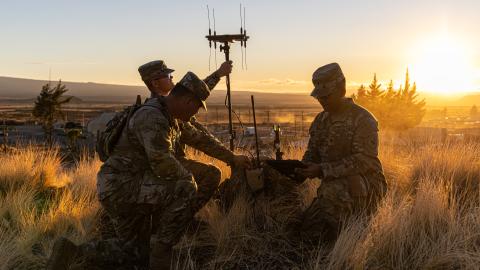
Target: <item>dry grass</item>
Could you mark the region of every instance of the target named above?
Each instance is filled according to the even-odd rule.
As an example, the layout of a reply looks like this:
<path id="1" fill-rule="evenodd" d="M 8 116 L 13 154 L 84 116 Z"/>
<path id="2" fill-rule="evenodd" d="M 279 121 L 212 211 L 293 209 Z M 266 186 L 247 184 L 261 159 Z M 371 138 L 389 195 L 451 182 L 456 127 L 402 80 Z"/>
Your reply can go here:
<path id="1" fill-rule="evenodd" d="M 269 203 L 259 200 L 253 208 L 242 196 L 235 202 L 230 212 L 224 214 L 215 203 L 211 202 L 196 215 L 206 223 L 199 231 L 190 233 L 177 246 L 179 258 L 175 263 L 176 269 L 211 269 L 242 268 L 268 269 L 272 268 L 305 269 L 477 269 L 480 262 L 480 203 L 479 199 L 480 161 L 480 146 L 476 144 L 431 142 L 423 145 L 408 144 L 403 146 L 383 143 L 380 149 L 380 156 L 390 188 L 386 197 L 375 214 L 370 219 L 355 217 L 347 222 L 335 246 L 328 250 L 320 244 L 316 250 L 307 250 L 291 242 L 285 231 L 285 225 L 270 216 L 272 210 Z M 42 269 L 49 254 L 53 240 L 62 234 L 79 243 L 95 237 L 98 206 L 95 196 L 95 175 L 100 163 L 96 160 L 83 160 L 73 168 L 63 169 L 57 152 L 39 152 L 31 148 L 0 156 L 0 269 Z M 304 205 L 308 205 L 316 194 L 317 180 L 309 180 L 299 188 Z M 201 154 L 195 154 L 195 158 L 208 162 L 213 162 L 222 169 L 224 179 L 230 172 L 226 165 Z M 288 158 L 300 158 L 304 149 L 293 149 L 286 154 Z"/>
<path id="2" fill-rule="evenodd" d="M 75 167 L 71 169 L 62 169 L 61 160 L 57 151 L 40 151 L 32 147 L 0 156 L 0 226 L 0 269 L 43 269 L 54 239 L 62 234 L 78 242 L 92 238 L 95 228 L 98 205 L 95 195 L 95 188 L 94 179 L 100 164 L 97 160 L 83 160 Z"/>

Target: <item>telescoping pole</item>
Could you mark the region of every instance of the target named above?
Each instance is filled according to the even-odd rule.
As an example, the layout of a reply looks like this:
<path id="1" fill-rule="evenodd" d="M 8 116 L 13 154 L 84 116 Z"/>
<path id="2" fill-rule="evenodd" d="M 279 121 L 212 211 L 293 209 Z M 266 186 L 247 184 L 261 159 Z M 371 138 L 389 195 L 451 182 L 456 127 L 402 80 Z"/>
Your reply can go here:
<path id="1" fill-rule="evenodd" d="M 230 76 L 228 73 L 226 76 L 227 95 L 227 99 L 229 126 L 229 132 L 230 136 L 229 140 L 230 146 L 230 150 L 233 151 L 234 149 L 234 144 L 235 134 L 233 130 L 232 114 L 231 99 L 231 93 Z M 230 47 L 227 41 L 221 46 L 221 50 L 223 50 L 225 54 L 225 58 L 227 62 L 230 61 L 229 56 L 229 51 Z"/>

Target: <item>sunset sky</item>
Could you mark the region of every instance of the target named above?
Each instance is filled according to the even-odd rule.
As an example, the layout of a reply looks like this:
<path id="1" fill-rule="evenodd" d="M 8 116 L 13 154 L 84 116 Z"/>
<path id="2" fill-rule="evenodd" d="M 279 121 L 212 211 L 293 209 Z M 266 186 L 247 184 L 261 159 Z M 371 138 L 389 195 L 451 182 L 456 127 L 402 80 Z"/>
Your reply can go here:
<path id="1" fill-rule="evenodd" d="M 215 8 L 217 34 L 233 34 L 239 32 L 240 24 L 239 4 L 246 6 L 246 27 L 250 38 L 247 51 L 248 70 L 242 70 L 240 44 L 233 44 L 231 54 L 236 66 L 232 76 L 232 87 L 236 90 L 256 90 L 282 92 L 310 92 L 312 86 L 310 81 L 312 72 L 319 66 L 336 61 L 342 66 L 350 88 L 370 82 L 374 72 L 384 84 L 391 79 L 400 85 L 407 67 L 420 90 L 440 94 L 453 94 L 480 90 L 480 15 L 480 1 L 358 1 L 348 0 L 326 1 L 186 1 L 94 1 L 90 0 L 76 1 L 18 1 L 0 2 L 0 76 L 40 79 L 49 79 L 49 69 L 53 80 L 141 85 L 137 67 L 150 60 L 164 59 L 169 67 L 175 69 L 174 80 L 178 80 L 188 69 L 204 77 L 215 68 L 215 54 L 212 49 L 211 68 L 209 72 L 209 46 L 204 36 L 208 33 L 207 3 L 211 12 Z M 223 53 L 217 52 L 217 64 L 222 63 Z"/>

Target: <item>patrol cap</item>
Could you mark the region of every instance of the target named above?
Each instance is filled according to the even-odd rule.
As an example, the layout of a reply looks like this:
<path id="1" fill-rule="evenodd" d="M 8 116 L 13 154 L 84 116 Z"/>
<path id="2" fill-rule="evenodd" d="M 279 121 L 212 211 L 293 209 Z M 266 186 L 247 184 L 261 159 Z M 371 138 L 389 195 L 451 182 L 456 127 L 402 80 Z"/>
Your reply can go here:
<path id="1" fill-rule="evenodd" d="M 331 94 L 337 90 L 339 85 L 344 85 L 345 78 L 341 69 L 338 63 L 331 63 L 318 68 L 312 75 L 312 80 L 314 87 L 315 87 L 311 93 L 311 96 L 318 98 L 327 96 Z"/>
<path id="2" fill-rule="evenodd" d="M 207 109 L 205 101 L 208 97 L 210 95 L 210 91 L 209 88 L 204 81 L 200 79 L 197 75 L 192 72 L 188 71 L 185 75 L 177 84 L 182 86 L 187 89 L 191 92 L 201 101 L 202 105 L 205 110 Z"/>
<path id="3" fill-rule="evenodd" d="M 168 74 L 173 72 L 174 70 L 167 67 L 163 60 L 156 60 L 144 64 L 139 67 L 138 70 L 140 74 L 143 81 L 146 82 L 164 75 L 168 75 Z"/>

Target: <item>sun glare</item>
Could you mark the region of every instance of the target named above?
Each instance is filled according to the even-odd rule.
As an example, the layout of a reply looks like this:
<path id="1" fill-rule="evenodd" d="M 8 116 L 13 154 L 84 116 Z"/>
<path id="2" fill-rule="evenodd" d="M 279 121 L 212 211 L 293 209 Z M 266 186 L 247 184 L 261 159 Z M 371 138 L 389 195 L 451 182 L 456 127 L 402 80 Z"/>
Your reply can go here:
<path id="1" fill-rule="evenodd" d="M 475 84 L 476 70 L 472 62 L 471 52 L 466 45 L 458 39 L 445 35 L 435 38 L 431 38 L 415 47 L 413 51 L 413 63 L 410 69 L 411 77 L 417 82 L 418 90 L 445 95 L 455 95 L 475 90 Z"/>

